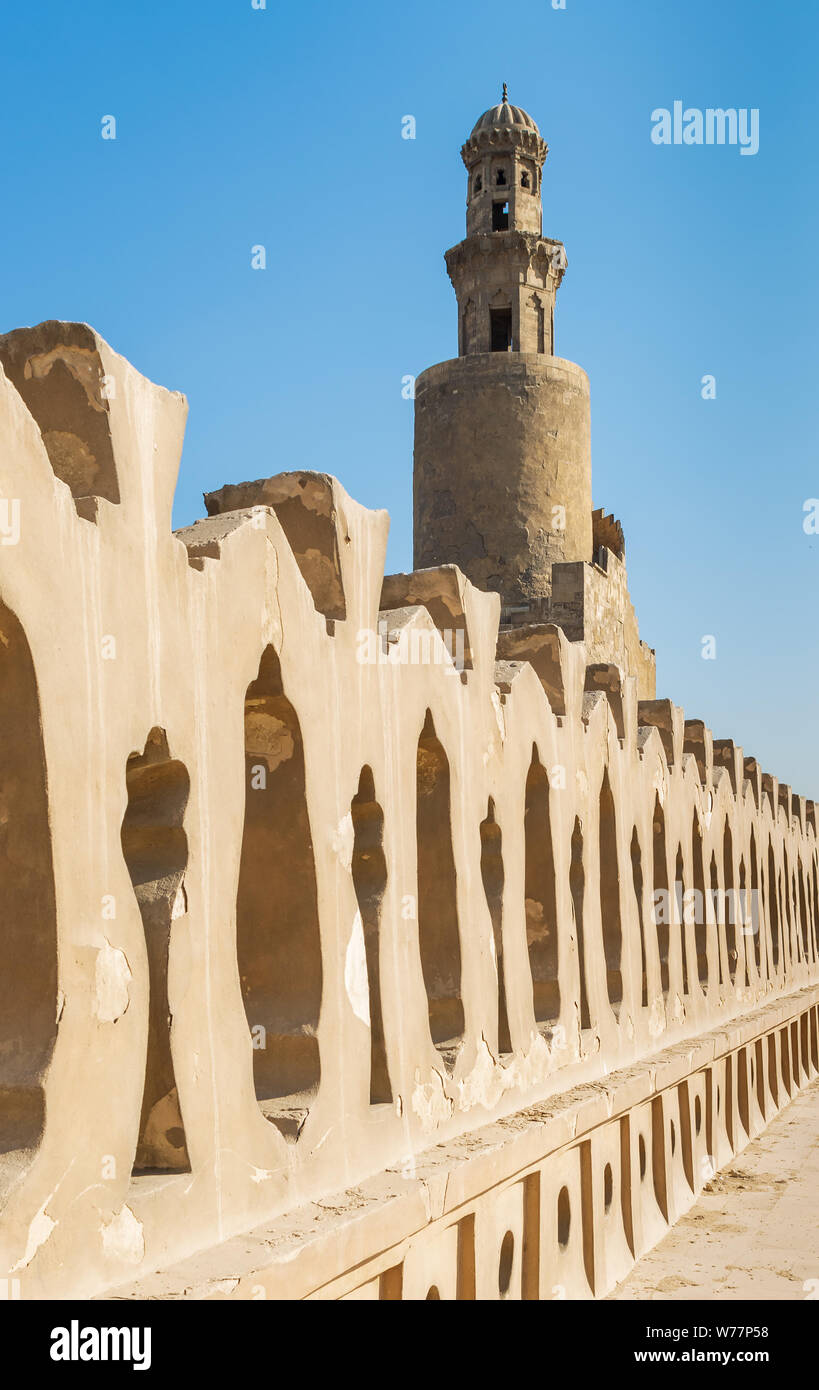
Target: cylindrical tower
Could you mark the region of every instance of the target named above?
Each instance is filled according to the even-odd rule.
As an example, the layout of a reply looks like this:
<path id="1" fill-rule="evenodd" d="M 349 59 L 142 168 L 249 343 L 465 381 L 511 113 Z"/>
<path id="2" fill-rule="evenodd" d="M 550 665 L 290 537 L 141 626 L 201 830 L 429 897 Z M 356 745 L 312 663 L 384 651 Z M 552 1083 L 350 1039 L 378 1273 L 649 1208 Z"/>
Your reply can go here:
<path id="1" fill-rule="evenodd" d="M 551 592 L 551 565 L 560 561 L 592 560 L 591 476 L 588 379 L 580 368 L 554 356 L 554 299 L 567 262 L 562 243 L 541 236 L 541 173 L 548 148 L 529 114 L 509 103 L 504 84 L 503 101 L 480 117 L 461 152 L 468 176 L 467 238 L 445 254 L 447 267 L 459 304 L 459 358 L 431 367 L 417 378 L 415 392 L 414 516 L 414 562 L 416 569 L 456 562 L 476 585 L 499 592 L 504 610 L 537 610 Z"/>

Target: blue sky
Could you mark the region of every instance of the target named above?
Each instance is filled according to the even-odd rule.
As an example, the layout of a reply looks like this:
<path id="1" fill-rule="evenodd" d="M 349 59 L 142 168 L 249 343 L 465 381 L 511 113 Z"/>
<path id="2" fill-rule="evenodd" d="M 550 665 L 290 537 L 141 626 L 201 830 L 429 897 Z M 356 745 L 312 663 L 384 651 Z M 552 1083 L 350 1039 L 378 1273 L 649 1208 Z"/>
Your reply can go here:
<path id="1" fill-rule="evenodd" d="M 0 25 L 3 216 L 0 220 L 0 330 L 55 317 L 89 321 L 146 375 L 189 396 L 190 415 L 174 516 L 181 527 L 203 514 L 202 490 L 295 467 L 330 470 L 359 501 L 391 511 L 390 569 L 411 568 L 412 405 L 401 396 L 401 378 L 456 353 L 456 315 L 441 253 L 464 235 L 465 176 L 458 150 L 479 114 L 499 99 L 501 82 L 535 118 L 550 146 L 544 180 L 544 233 L 565 241 L 569 266 L 556 306 L 557 353 L 581 364 L 591 377 L 594 498 L 624 522 L 631 589 L 644 637 L 658 650 L 658 696 L 669 696 L 804 794 L 819 797 L 818 536 L 804 534 L 803 503 L 819 494 L 817 435 L 817 73 L 819 7 L 787 0 L 566 0 L 566 8 L 466 3 L 250 5 L 252 0 L 44 1 L 5 9 Z M 658 147 L 650 141 L 651 112 L 679 100 L 690 106 L 759 108 L 760 152 L 747 158 L 735 147 Z M 716 376 L 717 399 L 703 402 L 699 383 L 706 372 Z M 416 140 L 401 140 L 401 117 L 416 116 Z M 105 114 L 117 117 L 117 140 L 100 138 Z M 250 268 L 255 244 L 266 247 L 267 270 Z M 716 636 L 717 660 L 700 657 L 705 634 Z"/>

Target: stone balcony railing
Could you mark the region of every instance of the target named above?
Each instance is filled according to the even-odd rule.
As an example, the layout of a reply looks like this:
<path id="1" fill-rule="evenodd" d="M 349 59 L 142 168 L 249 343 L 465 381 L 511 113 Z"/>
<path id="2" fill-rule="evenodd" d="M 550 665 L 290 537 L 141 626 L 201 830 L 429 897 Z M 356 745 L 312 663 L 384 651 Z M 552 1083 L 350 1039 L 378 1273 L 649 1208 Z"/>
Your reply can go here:
<path id="1" fill-rule="evenodd" d="M 86 1296 L 133 1285 L 359 1187 L 370 1219 L 393 1186 L 415 1195 L 399 1239 L 448 1208 L 421 1209 L 425 1163 L 475 1147 L 491 1155 L 493 1126 L 536 1126 L 529 1150 L 484 1173 L 472 1196 L 528 1166 L 515 1197 L 525 1220 L 535 1162 L 553 1150 L 557 1252 L 568 1203 L 601 1173 L 598 1241 L 612 1210 L 612 1164 L 619 1173 L 616 1231 L 604 1236 L 612 1277 L 587 1277 L 578 1296 L 601 1292 L 660 1220 L 632 1203 L 627 1175 L 651 1147 L 657 1209 L 667 1222 L 698 1153 L 723 1157 L 817 1068 L 818 876 L 816 809 L 668 701 L 637 702 L 635 683 L 612 666 L 586 665 L 584 647 L 544 623 L 514 632 L 514 660 L 498 644 L 499 598 L 475 590 L 454 567 L 383 578 L 388 516 L 356 505 L 330 475 L 291 472 L 210 495 L 207 518 L 174 535 L 170 518 L 187 408 L 183 396 L 152 385 L 86 326 L 51 323 L 0 338 L 0 857 L 4 885 L 0 943 L 0 1269 L 23 1297 Z M 481 1295 L 480 1216 L 470 1266 L 454 1220 L 437 1234 L 465 1297 Z M 631 1137 L 581 1141 L 615 1077 L 619 1098 L 604 1115 L 632 1115 Z M 548 1296 L 503 1242 L 516 1224 L 501 1213 L 499 1251 L 526 1296 Z M 333 1275 L 388 1244 L 383 1225 L 366 1248 L 338 1236 Z M 387 1256 L 369 1280 L 374 1296 L 397 1297 Z M 308 1293 L 331 1277 L 318 1268 L 291 1280 L 290 1297 Z M 679 1135 L 661 1097 L 672 1087 Z"/>

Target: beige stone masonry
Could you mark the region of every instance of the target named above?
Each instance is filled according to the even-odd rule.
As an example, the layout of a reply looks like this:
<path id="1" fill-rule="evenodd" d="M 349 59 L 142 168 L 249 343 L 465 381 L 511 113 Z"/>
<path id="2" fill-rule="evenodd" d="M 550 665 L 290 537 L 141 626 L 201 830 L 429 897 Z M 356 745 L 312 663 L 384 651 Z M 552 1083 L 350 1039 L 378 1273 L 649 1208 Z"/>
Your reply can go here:
<path id="1" fill-rule="evenodd" d="M 381 1193 L 370 1227 L 351 1214 L 332 1260 L 306 1250 L 289 1296 L 306 1295 L 344 1275 L 346 1294 L 361 1288 L 351 1270 L 387 1248 L 392 1196 L 400 1191 L 402 1241 L 456 1201 L 455 1178 L 402 1186 L 401 1172 L 433 1163 L 439 1147 L 474 1153 L 493 1214 L 476 1206 L 405 1274 L 419 1297 L 432 1264 L 459 1296 L 531 1296 L 533 1273 L 519 1243 L 536 1216 L 563 1236 L 567 1206 L 592 1183 L 592 1233 L 612 1229 L 591 1264 L 568 1240 L 564 1276 L 599 1296 L 625 1267 L 628 1205 L 608 1191 L 631 1148 L 605 1134 L 573 1152 L 583 1101 L 609 1122 L 659 1100 L 667 1210 L 683 1203 L 688 1176 L 677 1146 L 706 1094 L 703 1066 L 731 1111 L 725 1152 L 766 1116 L 760 1064 L 780 1107 L 816 1066 L 817 852 L 815 808 L 668 701 L 640 700 L 637 680 L 551 626 L 533 644 L 531 657 L 497 645 L 500 602 L 455 571 L 383 578 L 388 516 L 357 505 L 334 478 L 300 471 L 224 489 L 207 500 L 210 516 L 174 536 L 170 519 L 187 409 L 183 396 L 151 384 L 87 326 L 49 323 L 0 338 L 0 707 L 0 851 L 4 874 L 0 990 L 0 1272 L 24 1298 L 102 1295 L 200 1257 L 211 1280 L 214 1249 L 364 1184 Z M 527 1112 L 544 1105 L 563 1115 L 563 1137 L 536 1130 L 511 1197 L 509 1156 L 486 1143 L 487 1129 L 528 1132 Z M 725 922 L 706 893 L 712 887 L 739 897 L 740 912 Z M 468 662 L 458 663 L 441 634 L 450 626 L 468 633 Z M 377 1274 L 379 1292 L 396 1297 L 398 1259 Z M 532 1172 L 553 1153 L 560 1169 L 533 1182 Z M 655 890 L 668 890 L 669 913 L 652 914 Z M 640 1218 L 651 1240 L 651 1203 Z"/>

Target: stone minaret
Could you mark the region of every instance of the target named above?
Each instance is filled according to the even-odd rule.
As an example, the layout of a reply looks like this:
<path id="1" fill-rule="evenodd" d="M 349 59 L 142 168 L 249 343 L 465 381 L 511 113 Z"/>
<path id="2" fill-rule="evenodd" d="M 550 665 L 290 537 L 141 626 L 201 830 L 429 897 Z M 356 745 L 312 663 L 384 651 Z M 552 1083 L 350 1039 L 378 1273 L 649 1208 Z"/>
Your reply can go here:
<path id="1" fill-rule="evenodd" d="M 456 563 L 477 586 L 500 592 L 504 620 L 519 621 L 546 615 L 552 590 L 552 565 L 566 561 L 593 560 L 588 377 L 578 366 L 554 357 L 554 301 L 566 264 L 563 244 L 542 236 L 541 178 L 548 148 L 531 116 L 509 103 L 504 83 L 502 103 L 483 113 L 460 152 L 468 174 L 466 238 L 446 253 L 446 265 L 458 300 L 458 358 L 430 367 L 416 381 L 414 480 L 414 568 Z"/>

